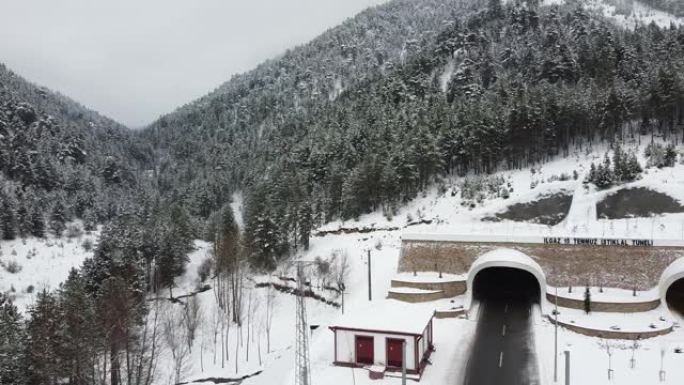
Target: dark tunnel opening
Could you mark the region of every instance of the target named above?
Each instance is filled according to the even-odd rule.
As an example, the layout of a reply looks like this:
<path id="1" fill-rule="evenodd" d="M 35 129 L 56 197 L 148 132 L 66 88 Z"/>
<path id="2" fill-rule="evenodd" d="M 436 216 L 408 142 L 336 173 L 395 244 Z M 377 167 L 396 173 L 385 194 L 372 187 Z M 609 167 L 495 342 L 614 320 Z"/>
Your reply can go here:
<path id="1" fill-rule="evenodd" d="M 515 268 L 501 267 L 491 267 L 481 271 L 476 275 L 473 286 L 473 296 L 476 300 L 515 301 L 534 303 L 539 303 L 541 294 L 540 285 L 536 277 L 531 273 L 527 271 Z"/>
<path id="2" fill-rule="evenodd" d="M 669 287 L 666 293 L 666 302 L 668 306 L 671 310 L 676 312 L 683 316 L 684 316 L 684 278 L 676 281 Z"/>
<path id="3" fill-rule="evenodd" d="M 487 385 L 491 384 L 522 385 L 536 384 L 538 369 L 534 355 L 534 347 L 528 342 L 532 340 L 532 311 L 536 303 L 540 303 L 541 285 L 534 274 L 522 269 L 503 267 L 492 267 L 481 270 L 475 277 L 473 284 L 473 298 L 479 302 L 475 316 L 478 323 L 473 346 L 467 365 L 465 385 Z"/>

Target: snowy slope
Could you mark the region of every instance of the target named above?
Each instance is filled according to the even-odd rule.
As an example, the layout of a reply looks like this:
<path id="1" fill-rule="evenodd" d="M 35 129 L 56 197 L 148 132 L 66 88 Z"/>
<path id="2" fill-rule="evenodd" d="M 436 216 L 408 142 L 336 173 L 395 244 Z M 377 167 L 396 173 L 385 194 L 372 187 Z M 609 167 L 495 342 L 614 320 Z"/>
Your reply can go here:
<path id="1" fill-rule="evenodd" d="M 0 291 L 11 294 L 15 303 L 20 309 L 24 310 L 33 303 L 37 292 L 44 290 L 55 290 L 64 281 L 72 268 L 78 268 L 87 257 L 92 256 L 92 249 L 86 250 L 83 244 L 90 243 L 94 247 L 99 235 L 98 231 L 91 234 L 86 234 L 73 238 L 64 237 L 57 239 L 50 237 L 43 239 L 31 238 L 0 242 L 0 263 L 4 266 L 14 262 L 20 267 L 20 271 L 11 274 L 6 268 L 0 267 Z"/>
<path id="2" fill-rule="evenodd" d="M 444 182 L 449 188 L 443 192 L 436 186 L 401 209 L 397 215 L 390 219 L 386 218 L 379 212 L 362 216 L 358 221 L 338 221 L 327 224 L 321 230 L 331 231 L 342 228 L 367 227 L 384 228 L 397 227 L 404 228 L 412 220 L 424 219 L 433 223 L 411 226 L 409 230 L 413 233 L 425 232 L 432 233 L 522 235 L 588 235 L 612 237 L 636 237 L 670 239 L 684 239 L 684 214 L 666 214 L 650 218 L 639 218 L 616 220 L 597 219 L 595 207 L 597 202 L 618 190 L 634 187 L 645 187 L 667 194 L 684 204 L 684 165 L 678 163 L 675 167 L 661 169 L 647 168 L 640 180 L 601 191 L 590 186 L 586 187 L 582 183 L 592 162 L 596 163 L 602 160 L 605 153 L 613 154 L 604 145 L 595 147 L 591 152 L 577 152 L 566 158 L 560 158 L 535 168 L 534 173 L 529 169 L 497 172 L 493 177 L 501 177 L 514 188 L 508 199 L 497 197 L 490 198 L 473 208 L 463 207 L 459 185 L 465 178 L 455 178 Z M 555 226 L 509 221 L 485 222 L 481 219 L 505 210 L 511 204 L 535 201 L 539 197 L 562 191 L 574 191 L 574 199 L 568 216 L 565 221 Z M 634 150 L 643 166 L 647 163 L 643 154 L 647 138 L 624 147 L 625 151 Z M 578 172 L 578 180 L 550 181 L 564 173 L 572 176 L 573 170 Z M 453 188 L 458 192 L 452 196 Z"/>
<path id="3" fill-rule="evenodd" d="M 667 12 L 656 9 L 644 3 L 636 0 L 633 2 L 632 11 L 629 15 L 620 14 L 616 11 L 616 7 L 600 0 L 585 0 L 590 8 L 595 9 L 608 18 L 613 20 L 626 28 L 633 28 L 641 24 L 647 25 L 653 23 L 662 28 L 669 28 L 671 25 L 680 26 L 684 24 L 684 20 Z"/>
<path id="4" fill-rule="evenodd" d="M 601 159 L 608 148 L 596 145 L 592 150 L 579 152 L 530 169 L 497 172 L 513 189 L 508 199 L 490 196 L 473 207 L 463 206 L 460 186 L 465 178 L 453 178 L 443 182 L 445 188 L 434 187 L 402 208 L 392 219 L 378 213 L 366 214 L 357 221 L 337 221 L 321 227 L 318 231 L 333 231 L 342 228 L 374 228 L 378 230 L 365 233 L 330 234 L 312 237 L 310 249 L 302 258 L 311 262 L 318 257 L 327 261 L 347 253 L 350 270 L 345 298 L 345 319 L 367 317 L 370 309 L 396 305 L 384 298 L 397 271 L 402 231 L 466 234 L 588 234 L 621 237 L 648 237 L 684 239 L 684 214 L 667 214 L 655 217 L 624 220 L 601 220 L 596 217 L 595 204 L 604 196 L 620 188 L 643 186 L 666 193 L 684 203 L 684 165 L 680 163 L 673 168 L 647 169 L 641 180 L 606 191 L 587 190 L 582 183 L 590 163 Z M 225 360 L 221 360 L 221 338 L 215 340 L 214 333 L 222 316 L 218 313 L 213 289 L 196 295 L 202 318 L 194 343 L 182 366 L 182 381 L 192 381 L 210 377 L 233 378 L 259 373 L 245 380 L 244 384 L 265 385 L 294 383 L 294 371 L 295 299 L 293 295 L 264 288 L 254 288 L 256 283 L 273 282 L 288 284 L 277 276 L 295 276 L 292 265 L 284 264 L 272 276 L 252 276 L 245 281 L 245 312 L 241 329 L 231 323 L 226 339 Z M 81 247 L 86 238 L 96 243 L 97 233 L 73 239 L 0 242 L 3 264 L 15 259 L 23 269 L 14 275 L 0 268 L 0 290 L 7 291 L 14 285 L 17 303 L 24 308 L 32 302 L 33 295 L 25 293 L 27 286 L 55 288 L 67 275 L 70 268 L 79 266 L 89 254 Z M 333 367 L 332 333 L 326 327 L 336 324 L 342 317 L 341 309 L 310 299 L 307 304 L 310 325 L 320 325 L 311 335 L 311 362 L 314 383 L 351 384 L 371 383 L 365 370 Z M 425 384 L 459 383 L 477 320 L 434 320 L 436 350 L 421 382 Z M 672 347 L 684 341 L 683 329 L 676 329 L 676 333 L 642 342 L 635 371 L 630 373 L 626 361 L 631 354 L 628 343 L 614 342 L 616 380 L 610 383 L 632 385 L 647 383 L 658 373 L 661 346 L 667 346 L 668 384 L 684 380 L 684 355 L 671 355 Z M 556 226 L 549 226 L 511 221 L 485 222 L 483 218 L 498 212 L 515 203 L 532 201 L 541 196 L 560 191 L 568 191 L 576 193 L 567 219 Z M 602 341 L 561 331 L 561 347 L 574 349 L 573 363 L 579 383 L 607 384 L 605 377 L 607 355 Z M 211 254 L 211 244 L 197 241 L 184 277 L 178 279 L 174 295 L 179 296 L 196 291 L 200 285 L 197 269 Z M 538 314 L 535 320 L 535 332 L 543 383 L 550 383 L 553 328 Z M 173 383 L 174 362 L 170 350 L 164 349 L 158 366 L 156 384 Z M 269 292 L 274 299 L 270 347 L 268 352 L 266 333 L 266 311 Z M 372 253 L 373 301 L 369 303 L 367 296 L 367 249 Z M 182 311 L 182 306 L 163 300 L 154 308 L 164 316 Z M 334 292 L 318 288 L 315 276 L 312 280 L 316 291 L 330 301 L 340 302 L 341 298 Z M 626 150 L 635 150 L 644 164 L 643 151 L 646 138 L 625 145 Z M 578 180 L 554 181 L 562 172 L 571 176 L 574 170 L 578 173 Z M 240 222 L 241 200 L 238 194 L 233 201 L 236 218 Z M 375 384 L 399 384 L 400 378 L 388 378 Z M 430 223 L 405 226 L 422 220 Z"/>
<path id="5" fill-rule="evenodd" d="M 632 10 L 628 15 L 622 14 L 617 12 L 617 8 L 609 2 L 604 0 L 581 0 L 587 8 L 595 10 L 599 14 L 604 16 L 627 28 L 631 29 L 638 25 L 642 24 L 647 25 L 653 22 L 661 28 L 669 28 L 671 24 L 677 26 L 684 24 L 684 18 L 673 16 L 671 13 L 653 8 L 644 1 L 632 0 Z M 542 0 L 542 5 L 556 5 L 565 3 L 565 0 Z M 507 3 L 513 0 L 506 0 Z M 627 3 L 631 0 L 625 0 Z"/>
<path id="6" fill-rule="evenodd" d="M 405 206 L 391 219 L 379 213 L 366 214 L 357 221 L 339 221 L 322 226 L 318 231 L 327 232 L 342 229 L 377 229 L 367 233 L 330 233 L 312 238 L 311 248 L 302 258 L 311 261 L 317 258 L 329 259 L 334 254 L 348 253 L 350 272 L 345 299 L 345 315 L 342 319 L 341 310 L 314 300 L 307 300 L 310 325 L 320 325 L 312 334 L 310 351 L 313 382 L 324 384 L 400 384 L 399 378 L 387 378 L 381 382 L 369 380 L 366 370 L 333 367 L 333 334 L 326 328 L 342 320 L 366 320 L 374 315 L 383 323 L 381 311 L 369 315 L 369 310 L 395 306 L 394 301 L 384 299 L 397 268 L 402 231 L 471 234 L 589 234 L 619 237 L 654 236 L 659 238 L 684 239 L 684 214 L 667 214 L 651 218 L 609 221 L 597 219 L 595 205 L 603 196 L 621 188 L 644 186 L 666 193 L 684 203 L 684 165 L 663 169 L 647 169 L 641 180 L 606 191 L 585 188 L 582 182 L 591 162 L 602 159 L 607 146 L 595 146 L 592 151 L 577 152 L 568 158 L 560 158 L 538 167 L 533 174 L 530 169 L 503 171 L 497 174 L 511 184 L 513 191 L 508 199 L 491 197 L 472 208 L 462 206 L 461 191 L 452 194 L 452 188 L 458 190 L 463 178 L 445 180 L 446 190 L 435 187 Z M 232 324 L 228 341 L 230 356 L 221 368 L 220 343 L 215 350 L 211 321 L 207 321 L 193 349 L 182 379 L 195 380 L 210 377 L 237 377 L 260 372 L 243 383 L 259 385 L 294 383 L 294 366 L 295 297 L 276 291 L 270 353 L 266 351 L 264 317 L 267 289 L 252 289 L 250 353 L 248 357 L 246 325 L 239 329 Z M 420 383 L 426 384 L 457 383 L 463 372 L 476 320 L 435 320 L 436 352 Z M 640 342 L 637 368 L 628 373 L 626 359 L 632 355 L 627 342 L 610 342 L 614 353 L 616 376 L 613 384 L 642 384 L 657 376 L 661 345 L 669 348 L 665 364 L 672 367 L 667 384 L 684 381 L 683 356 L 673 356 L 671 350 L 684 336 L 680 328 L 674 334 Z M 534 201 L 537 197 L 563 190 L 576 194 L 567 219 L 553 227 L 511 221 L 483 222 L 482 218 L 497 213 L 513 203 Z M 561 330 L 561 347 L 575 349 L 573 374 L 584 383 L 607 384 L 605 342 Z M 551 382 L 553 328 L 537 313 L 534 327 L 543 383 Z M 209 254 L 209 244 L 198 243 L 198 250 L 192 254 L 187 277 L 178 283 L 186 292 L 197 286 L 195 269 Z M 294 276 L 293 267 L 285 264 L 272 276 L 255 276 L 246 285 L 251 288 L 257 282 L 281 282 L 276 276 Z M 213 290 L 199 295 L 205 319 L 211 320 L 216 312 Z M 368 303 L 366 251 L 372 251 L 373 301 Z M 624 147 L 636 151 L 644 165 L 643 151 L 646 137 Z M 580 177 L 576 180 L 548 182 L 562 173 L 571 175 L 576 170 Z M 339 302 L 340 298 L 334 292 L 320 291 L 326 298 Z M 405 227 L 419 220 L 432 221 L 428 224 Z M 219 352 L 214 364 L 214 350 Z M 161 367 L 172 365 L 168 360 Z"/>

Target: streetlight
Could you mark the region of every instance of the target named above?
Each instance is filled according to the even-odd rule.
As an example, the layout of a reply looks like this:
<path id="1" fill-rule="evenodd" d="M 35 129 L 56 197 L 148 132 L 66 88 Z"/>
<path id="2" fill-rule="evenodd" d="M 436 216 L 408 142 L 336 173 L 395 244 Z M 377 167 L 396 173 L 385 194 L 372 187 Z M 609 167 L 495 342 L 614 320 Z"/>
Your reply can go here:
<path id="1" fill-rule="evenodd" d="M 555 290 L 555 296 L 554 300 L 555 304 L 554 315 L 555 319 L 554 326 L 554 383 L 557 382 L 558 362 L 558 288 L 556 285 Z"/>

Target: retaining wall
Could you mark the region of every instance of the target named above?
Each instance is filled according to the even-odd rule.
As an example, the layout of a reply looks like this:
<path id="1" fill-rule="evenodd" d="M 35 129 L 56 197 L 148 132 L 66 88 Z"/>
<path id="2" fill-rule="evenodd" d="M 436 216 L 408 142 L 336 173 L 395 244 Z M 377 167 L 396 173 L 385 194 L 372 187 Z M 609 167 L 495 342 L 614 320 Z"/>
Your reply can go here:
<path id="1" fill-rule="evenodd" d="M 672 331 L 672 326 L 665 329 L 657 329 L 639 332 L 610 330 L 599 330 L 573 324 L 565 323 L 558 321 L 559 326 L 580 334 L 588 336 L 609 339 L 637 340 L 646 339 L 668 334 Z M 549 316 L 548 318 L 552 324 L 556 324 L 554 318 Z"/>
<path id="2" fill-rule="evenodd" d="M 460 309 L 438 310 L 435 311 L 435 318 L 441 319 L 450 318 L 458 318 L 458 317 L 466 314 L 466 310 L 462 308 Z"/>
<path id="3" fill-rule="evenodd" d="M 613 312 L 622 313 L 645 312 L 656 309 L 661 303 L 660 299 L 650 301 L 618 303 L 620 302 L 609 302 L 591 301 L 591 310 L 599 312 Z M 584 301 L 582 300 L 564 297 L 559 295 L 557 305 L 561 307 L 583 310 L 584 308 Z M 554 294 L 546 293 L 546 297 L 551 304 L 555 304 L 556 298 Z"/>
<path id="4" fill-rule="evenodd" d="M 413 303 L 424 302 L 428 302 L 438 300 L 446 297 L 443 291 L 426 292 L 424 293 L 415 292 L 411 293 L 407 292 L 394 292 L 390 290 L 387 296 L 388 299 L 393 299 L 405 302 Z"/>
<path id="5" fill-rule="evenodd" d="M 444 292 L 446 297 L 452 297 L 464 294 L 467 289 L 466 281 L 424 282 L 406 281 L 399 279 L 393 279 L 391 282 L 391 287 L 399 287 L 414 288 L 428 290 L 440 290 Z"/>
<path id="6" fill-rule="evenodd" d="M 475 260 L 480 256 L 490 251 L 501 248 L 508 248 L 520 251 L 536 261 L 542 268 L 547 278 L 548 284 L 552 286 L 574 286 L 599 285 L 627 289 L 646 290 L 658 285 L 663 271 L 676 259 L 684 256 L 684 247 L 614 247 L 579 245 L 499 242 L 470 242 L 403 239 L 399 267 L 399 272 L 424 271 L 435 271 L 435 264 L 443 272 L 454 274 L 466 274 Z"/>

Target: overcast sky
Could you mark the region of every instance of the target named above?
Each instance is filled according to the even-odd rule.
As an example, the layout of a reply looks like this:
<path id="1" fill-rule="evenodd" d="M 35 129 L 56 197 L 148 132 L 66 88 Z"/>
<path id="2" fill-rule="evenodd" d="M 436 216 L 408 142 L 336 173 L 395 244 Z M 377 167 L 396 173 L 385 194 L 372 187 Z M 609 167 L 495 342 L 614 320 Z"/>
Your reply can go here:
<path id="1" fill-rule="evenodd" d="M 151 122 L 159 116 L 209 92 L 236 73 L 248 71 L 264 60 L 282 54 L 286 49 L 305 42 L 370 6 L 383 3 L 387 0 L 65 0 L 0 0 L 0 60 L 15 72 L 33 82 L 58 91 L 94 109 L 131 127 L 141 127 Z"/>

